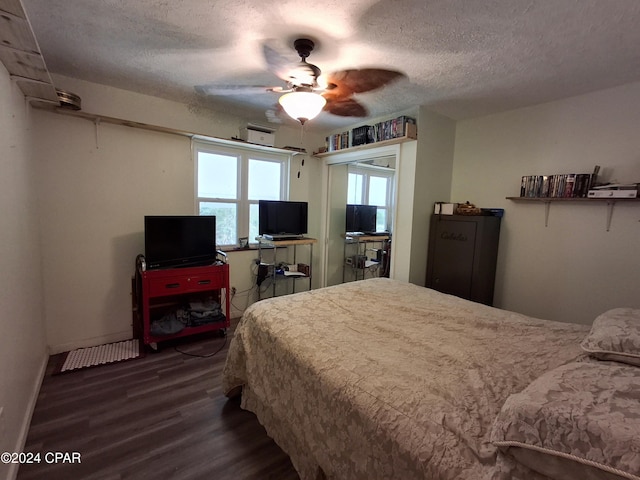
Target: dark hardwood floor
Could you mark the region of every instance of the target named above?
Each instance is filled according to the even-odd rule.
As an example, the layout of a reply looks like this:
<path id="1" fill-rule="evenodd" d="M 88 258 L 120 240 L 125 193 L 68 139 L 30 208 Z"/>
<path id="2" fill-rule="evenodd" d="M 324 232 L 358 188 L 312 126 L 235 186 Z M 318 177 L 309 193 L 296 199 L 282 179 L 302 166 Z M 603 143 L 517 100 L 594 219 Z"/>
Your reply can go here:
<path id="1" fill-rule="evenodd" d="M 24 451 L 42 454 L 43 460 L 38 464 L 21 465 L 17 480 L 46 479 L 120 480 L 125 479 L 173 479 L 180 480 L 203 479 L 263 479 L 294 480 L 299 479 L 287 456 L 267 435 L 252 413 L 240 409 L 238 401 L 226 399 L 221 390 L 221 376 L 231 334 L 225 339 L 210 335 L 163 345 L 157 353 L 148 353 L 145 358 L 52 376 L 59 356 L 51 356 L 37 402 Z M 46 463 L 43 458 L 46 452 L 79 452 L 81 464 Z M 209 355 L 219 349 L 224 343 L 224 347 L 215 355 L 205 358 L 190 356 L 177 352 L 176 348 L 194 355 Z"/>

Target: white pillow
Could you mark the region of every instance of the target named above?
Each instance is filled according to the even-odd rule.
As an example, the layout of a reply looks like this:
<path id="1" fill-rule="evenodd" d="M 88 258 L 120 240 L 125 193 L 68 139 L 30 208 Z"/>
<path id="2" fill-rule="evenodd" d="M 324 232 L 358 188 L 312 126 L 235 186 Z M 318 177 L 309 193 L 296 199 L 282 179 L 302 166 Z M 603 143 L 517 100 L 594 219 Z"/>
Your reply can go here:
<path id="1" fill-rule="evenodd" d="M 582 349 L 592 356 L 602 360 L 615 361 L 640 366 L 640 309 L 624 308 L 616 308 L 603 313 L 595 319 L 590 332 L 581 344 Z"/>
<path id="2" fill-rule="evenodd" d="M 640 480 L 640 369 L 620 363 L 601 362 L 586 357 L 584 361 L 569 363 L 545 373 L 519 393 L 512 395 L 507 399 L 493 425 L 490 441 L 503 452 L 529 468 L 555 480 L 614 480 L 625 479 Z"/>

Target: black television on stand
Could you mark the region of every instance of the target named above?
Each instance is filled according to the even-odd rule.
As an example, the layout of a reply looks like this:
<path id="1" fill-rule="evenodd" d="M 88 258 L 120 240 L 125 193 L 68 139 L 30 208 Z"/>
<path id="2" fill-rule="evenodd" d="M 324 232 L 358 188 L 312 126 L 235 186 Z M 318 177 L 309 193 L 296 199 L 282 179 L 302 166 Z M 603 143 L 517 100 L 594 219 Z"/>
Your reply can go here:
<path id="1" fill-rule="evenodd" d="M 216 216 L 197 216 L 191 215 L 189 216 L 144 216 L 145 254 L 144 252 L 146 269 L 176 268 L 181 267 L 209 265 L 214 263 L 217 257 L 216 242 Z"/>
<path id="2" fill-rule="evenodd" d="M 308 202 L 291 201 L 259 200 L 258 204 L 259 210 L 259 234 L 265 238 L 271 240 L 286 240 L 303 238 L 308 230 Z"/>
<path id="3" fill-rule="evenodd" d="M 361 234 L 368 234 L 375 233 L 377 229 L 377 206 L 373 205 L 347 204 L 346 207 L 346 213 L 345 232 L 352 235 Z"/>

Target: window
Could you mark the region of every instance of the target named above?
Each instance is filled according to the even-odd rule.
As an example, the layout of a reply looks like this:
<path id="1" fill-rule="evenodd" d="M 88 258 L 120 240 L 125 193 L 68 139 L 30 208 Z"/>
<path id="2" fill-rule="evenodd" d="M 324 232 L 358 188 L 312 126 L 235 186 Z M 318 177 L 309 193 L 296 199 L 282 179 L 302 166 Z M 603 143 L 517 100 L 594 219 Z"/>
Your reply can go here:
<path id="1" fill-rule="evenodd" d="M 348 178 L 348 184 L 347 203 L 354 204 L 377 205 L 376 228 L 377 231 L 390 231 L 391 221 L 394 170 L 389 168 L 363 164 L 349 165 Z"/>
<path id="2" fill-rule="evenodd" d="M 196 167 L 196 207 L 198 215 L 216 215 L 216 241 L 218 246 L 236 246 L 240 237 L 248 237 L 251 244 L 258 234 L 258 200 L 285 200 L 287 195 L 289 155 L 245 148 L 236 148 L 210 143 L 194 142 L 194 151 Z"/>

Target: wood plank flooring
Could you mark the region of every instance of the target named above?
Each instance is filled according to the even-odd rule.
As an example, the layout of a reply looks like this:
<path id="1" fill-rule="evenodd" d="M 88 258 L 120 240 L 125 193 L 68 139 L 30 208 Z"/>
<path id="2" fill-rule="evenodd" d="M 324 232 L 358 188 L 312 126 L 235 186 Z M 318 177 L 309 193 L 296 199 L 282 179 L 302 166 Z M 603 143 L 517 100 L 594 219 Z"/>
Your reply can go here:
<path id="1" fill-rule="evenodd" d="M 239 402 L 225 398 L 221 389 L 221 376 L 232 331 L 227 339 L 206 335 L 163 345 L 158 353 L 148 353 L 145 358 L 52 376 L 59 356 L 51 357 L 37 402 L 24 451 L 44 454 L 48 452 L 80 452 L 81 464 L 41 464 L 22 465 L 18 472 L 18 480 L 45 479 L 121 480 L 130 479 L 221 480 L 256 479 L 300 480 L 287 456 L 267 435 L 253 414 L 239 408 Z M 195 355 L 210 355 L 224 345 L 223 349 L 206 359 L 179 353 L 176 349 Z"/>

